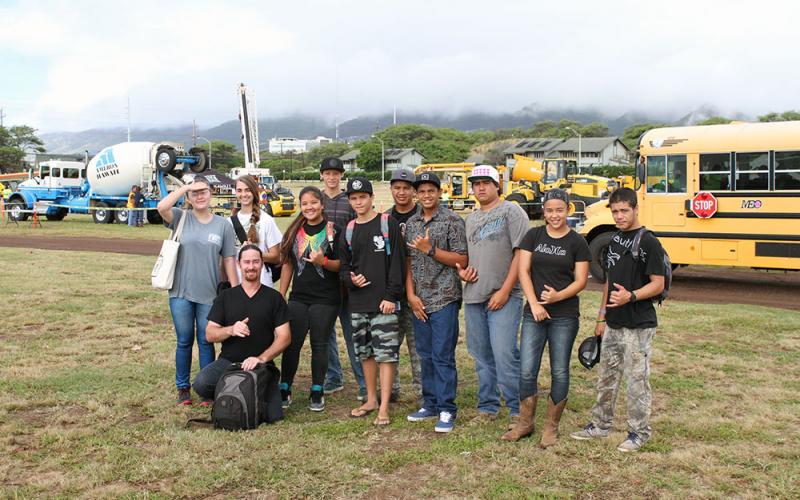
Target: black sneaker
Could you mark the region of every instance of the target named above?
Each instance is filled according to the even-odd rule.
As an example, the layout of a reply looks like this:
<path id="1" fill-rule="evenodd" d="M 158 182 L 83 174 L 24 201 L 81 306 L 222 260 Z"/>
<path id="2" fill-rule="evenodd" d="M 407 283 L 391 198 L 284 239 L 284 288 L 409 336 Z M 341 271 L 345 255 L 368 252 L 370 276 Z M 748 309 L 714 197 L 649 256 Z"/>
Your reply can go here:
<path id="1" fill-rule="evenodd" d="M 324 396 L 323 391 L 312 391 L 310 397 L 309 410 L 319 412 L 323 411 L 325 408 L 325 400 Z"/>
<path id="2" fill-rule="evenodd" d="M 192 404 L 191 397 L 191 393 L 189 388 L 179 388 L 178 391 L 177 402 L 176 404 L 180 406 L 189 406 Z"/>

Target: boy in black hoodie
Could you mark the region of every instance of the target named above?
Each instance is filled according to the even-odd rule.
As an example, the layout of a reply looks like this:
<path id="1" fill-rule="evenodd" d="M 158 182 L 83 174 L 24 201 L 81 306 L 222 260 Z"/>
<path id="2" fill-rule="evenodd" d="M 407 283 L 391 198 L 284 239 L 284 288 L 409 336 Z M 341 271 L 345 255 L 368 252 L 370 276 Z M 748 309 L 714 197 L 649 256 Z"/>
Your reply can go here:
<path id="1" fill-rule="evenodd" d="M 378 370 L 380 371 L 381 393 L 387 395 L 391 394 L 395 365 L 399 359 L 399 335 L 397 305 L 404 293 L 403 286 L 404 280 L 402 264 L 405 257 L 402 235 L 397 221 L 386 214 L 378 214 L 373 208 L 373 191 L 371 183 L 364 177 L 356 177 L 349 180 L 347 190 L 349 201 L 356 214 L 356 219 L 348 223 L 344 237 L 340 241 L 340 276 L 350 292 L 350 306 L 354 346 L 363 368 L 367 391 L 367 399 L 362 405 L 351 412 L 351 417 L 360 418 L 379 410 L 374 425 L 386 425 L 390 424 L 389 411 L 389 397 L 384 397 L 378 404 L 377 393 Z"/>

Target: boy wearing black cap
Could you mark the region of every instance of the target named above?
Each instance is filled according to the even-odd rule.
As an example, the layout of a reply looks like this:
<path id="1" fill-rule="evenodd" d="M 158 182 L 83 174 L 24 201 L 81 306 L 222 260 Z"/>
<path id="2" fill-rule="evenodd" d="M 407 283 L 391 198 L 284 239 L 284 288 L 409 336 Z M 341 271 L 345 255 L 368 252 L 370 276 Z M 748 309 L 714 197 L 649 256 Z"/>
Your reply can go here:
<path id="1" fill-rule="evenodd" d="M 390 189 L 394 204 L 386 213 L 398 221 L 403 238 L 406 234 L 406 225 L 410 218 L 419 212 L 419 208 L 415 200 L 415 174 L 409 169 L 400 168 L 394 171 L 390 183 Z M 407 345 L 412 373 L 412 382 L 417 398 L 421 397 L 421 374 L 420 359 L 416 349 L 412 319 L 413 315 L 404 296 L 401 302 L 400 310 L 398 314 L 399 324 L 399 340 L 401 345 L 405 339 Z M 391 401 L 397 401 L 400 396 L 400 384 L 399 375 L 396 371 L 391 397 Z"/>
<path id="2" fill-rule="evenodd" d="M 349 222 L 355 218 L 355 213 L 350 205 L 345 191 L 341 189 L 340 185 L 344 171 L 343 161 L 336 157 L 325 157 L 320 164 L 320 175 L 324 185 L 322 190 L 324 211 L 326 218 L 343 229 Z M 339 314 L 339 318 L 353 373 L 359 387 L 359 401 L 366 397 L 366 391 L 362 367 L 352 347 L 352 330 L 350 322 L 350 314 L 346 290 L 343 290 L 342 303 Z M 338 351 L 337 335 L 334 327 L 329 343 L 328 370 L 325 377 L 324 390 L 325 394 L 331 394 L 343 389 L 344 375 L 342 369 Z"/>
<path id="3" fill-rule="evenodd" d="M 403 241 L 398 222 L 386 214 L 378 214 L 373 208 L 373 191 L 371 183 L 364 177 L 356 177 L 348 181 L 347 192 L 350 203 L 356 214 L 356 219 L 347 224 L 344 238 L 340 240 L 340 252 L 341 260 L 340 275 L 350 294 L 351 323 L 353 328 L 353 346 L 362 364 L 367 391 L 367 400 L 359 407 L 351 411 L 351 417 L 356 418 L 364 417 L 378 409 L 375 425 L 389 425 L 389 398 L 385 397 L 378 404 L 377 393 L 378 373 L 380 369 L 381 391 L 384 396 L 391 393 L 396 363 L 399 359 L 399 342 L 397 304 L 403 294 L 403 272 L 402 263 L 405 256 Z"/>
<path id="4" fill-rule="evenodd" d="M 457 408 L 455 403 L 457 384 L 457 377 L 455 353 L 459 330 L 458 320 L 462 294 L 461 285 L 456 265 L 466 267 L 468 262 L 465 220 L 448 209 L 440 206 L 440 181 L 434 172 L 423 172 L 416 178 L 415 185 L 422 212 L 415 215 L 408 221 L 406 238 L 409 249 L 409 270 L 406 280 L 406 292 L 409 304 L 414 314 L 414 330 L 422 366 L 423 405 L 406 419 L 413 422 L 438 418 L 434 431 L 446 434 L 453 429 Z"/>

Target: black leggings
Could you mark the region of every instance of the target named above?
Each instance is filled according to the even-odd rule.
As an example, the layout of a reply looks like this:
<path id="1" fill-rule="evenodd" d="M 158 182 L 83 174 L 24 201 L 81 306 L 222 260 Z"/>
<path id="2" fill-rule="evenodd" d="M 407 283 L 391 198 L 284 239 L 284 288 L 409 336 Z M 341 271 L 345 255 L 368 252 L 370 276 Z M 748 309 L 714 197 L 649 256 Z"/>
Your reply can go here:
<path id="1" fill-rule="evenodd" d="M 281 382 L 285 383 L 291 387 L 298 367 L 301 349 L 305 341 L 306 335 L 310 330 L 312 385 L 323 385 L 328 366 L 328 352 L 329 338 L 339 311 L 339 306 L 319 304 L 307 304 L 295 301 L 289 300 L 288 305 L 290 313 L 291 344 L 283 354 L 281 364 Z"/>

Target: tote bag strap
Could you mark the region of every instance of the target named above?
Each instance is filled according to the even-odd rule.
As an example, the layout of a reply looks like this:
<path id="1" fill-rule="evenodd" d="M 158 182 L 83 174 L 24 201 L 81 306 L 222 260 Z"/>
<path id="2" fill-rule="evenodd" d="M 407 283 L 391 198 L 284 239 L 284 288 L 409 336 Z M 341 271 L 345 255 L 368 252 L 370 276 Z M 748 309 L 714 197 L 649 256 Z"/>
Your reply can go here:
<path id="1" fill-rule="evenodd" d="M 181 218 L 179 222 L 170 239 L 176 241 L 180 241 L 180 239 L 185 221 L 188 216 L 188 210 L 185 209 L 181 211 Z"/>

